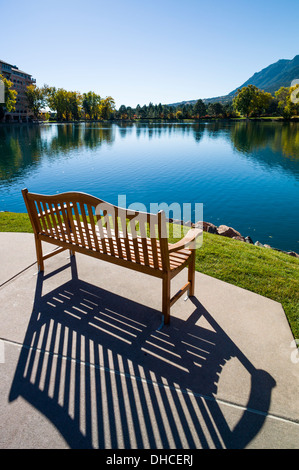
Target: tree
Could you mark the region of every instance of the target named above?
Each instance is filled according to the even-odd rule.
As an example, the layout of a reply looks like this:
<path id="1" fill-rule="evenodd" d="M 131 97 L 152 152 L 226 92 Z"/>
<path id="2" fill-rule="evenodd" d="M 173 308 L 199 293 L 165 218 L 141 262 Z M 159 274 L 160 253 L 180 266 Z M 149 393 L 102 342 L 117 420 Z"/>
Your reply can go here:
<path id="1" fill-rule="evenodd" d="M 126 119 L 127 115 L 127 109 L 125 105 L 121 105 L 119 109 L 120 118 L 122 119 Z"/>
<path id="2" fill-rule="evenodd" d="M 204 102 L 200 99 L 195 103 L 195 104 L 193 109 L 195 116 L 199 118 L 205 116 L 206 114 L 206 106 Z"/>
<path id="3" fill-rule="evenodd" d="M 298 89 L 299 94 L 299 86 L 298 84 L 292 87 L 282 87 L 277 91 L 275 93 L 276 98 L 278 101 L 278 111 L 284 118 L 289 119 L 294 115 L 299 114 L 299 107 L 298 100 L 296 90 Z"/>
<path id="4" fill-rule="evenodd" d="M 38 88 L 35 84 L 34 86 L 33 84 L 28 86 L 25 92 L 28 104 L 28 107 L 33 113 L 36 120 L 41 110 L 45 105 L 46 101 L 45 96 L 45 90 L 41 88 Z"/>
<path id="5" fill-rule="evenodd" d="M 15 106 L 17 99 L 17 91 L 13 89 L 12 90 L 13 83 L 0 74 L 0 80 L 4 83 L 4 87 L 5 101 L 3 106 L 0 105 L 0 108 L 2 108 L 2 113 L 4 116 L 4 111 L 10 112 L 15 111 Z"/>
<path id="6" fill-rule="evenodd" d="M 259 89 L 253 85 L 249 85 L 238 90 L 238 94 L 233 100 L 233 105 L 235 110 L 247 118 L 253 114 L 257 115 L 261 115 L 269 106 L 273 98 L 271 94 Z"/>
<path id="7" fill-rule="evenodd" d="M 68 92 L 67 96 L 68 102 L 68 109 L 71 116 L 70 117 L 75 120 L 79 120 L 81 118 L 82 110 L 82 106 L 83 98 L 81 94 L 77 92 Z"/>
<path id="8" fill-rule="evenodd" d="M 141 109 L 140 104 L 137 104 L 136 108 L 135 109 L 135 114 L 137 119 L 139 119 L 141 116 Z"/>
<path id="9" fill-rule="evenodd" d="M 270 93 L 259 90 L 257 94 L 255 108 L 253 111 L 253 113 L 259 116 L 266 113 L 271 103 L 274 99 L 272 95 Z"/>
<path id="10" fill-rule="evenodd" d="M 248 118 L 250 114 L 253 110 L 255 106 L 256 102 L 256 96 L 258 88 L 252 85 L 248 85 L 250 86 L 244 87 L 240 90 L 238 90 L 238 94 L 233 100 L 233 105 L 235 110 Z"/>
<path id="11" fill-rule="evenodd" d="M 162 114 L 164 119 L 168 119 L 169 113 L 169 107 L 167 105 L 163 105 L 163 110 Z"/>
<path id="12" fill-rule="evenodd" d="M 85 117 L 87 117 L 88 116 L 90 120 L 94 119 L 98 119 L 100 115 L 100 109 L 101 97 L 95 93 L 91 91 L 83 94 L 83 97 L 82 106 L 85 113 Z"/>
<path id="13" fill-rule="evenodd" d="M 223 105 L 219 102 L 214 102 L 216 103 L 209 103 L 207 110 L 208 114 L 213 116 L 217 117 L 221 115 L 223 115 L 224 111 Z"/>
<path id="14" fill-rule="evenodd" d="M 115 107 L 115 103 L 114 99 L 110 96 L 100 101 L 100 115 L 102 119 L 107 120 L 109 119 L 112 112 L 114 111 Z"/>

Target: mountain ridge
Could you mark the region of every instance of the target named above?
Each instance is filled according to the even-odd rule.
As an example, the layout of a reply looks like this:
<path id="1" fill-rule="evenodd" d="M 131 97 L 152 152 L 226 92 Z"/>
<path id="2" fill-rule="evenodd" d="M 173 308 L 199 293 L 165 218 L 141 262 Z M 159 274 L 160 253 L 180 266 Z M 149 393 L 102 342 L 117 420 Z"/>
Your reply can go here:
<path id="1" fill-rule="evenodd" d="M 218 102 L 225 103 L 232 101 L 238 90 L 251 84 L 264 91 L 273 94 L 282 86 L 289 87 L 293 79 L 299 79 L 299 54 L 292 59 L 280 59 L 276 62 L 264 68 L 258 72 L 256 72 L 247 80 L 241 85 L 226 95 L 210 98 L 201 98 L 203 102 L 208 103 Z M 178 102 L 176 103 L 168 104 L 168 106 L 177 106 L 187 104 L 195 104 L 199 98 L 198 99 Z"/>

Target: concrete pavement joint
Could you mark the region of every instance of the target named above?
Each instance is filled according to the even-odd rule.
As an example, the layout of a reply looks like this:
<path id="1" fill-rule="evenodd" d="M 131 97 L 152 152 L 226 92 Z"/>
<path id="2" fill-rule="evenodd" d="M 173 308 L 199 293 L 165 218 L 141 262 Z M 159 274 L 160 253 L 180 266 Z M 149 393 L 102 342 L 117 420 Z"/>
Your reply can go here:
<path id="1" fill-rule="evenodd" d="M 36 264 L 36 261 L 26 267 L 22 270 L 10 278 L 5 281 L 1 284 L 0 283 L 0 288 L 1 288 L 7 284 L 11 281 L 15 279 L 20 275 L 24 273 L 24 272 L 28 270 Z"/>

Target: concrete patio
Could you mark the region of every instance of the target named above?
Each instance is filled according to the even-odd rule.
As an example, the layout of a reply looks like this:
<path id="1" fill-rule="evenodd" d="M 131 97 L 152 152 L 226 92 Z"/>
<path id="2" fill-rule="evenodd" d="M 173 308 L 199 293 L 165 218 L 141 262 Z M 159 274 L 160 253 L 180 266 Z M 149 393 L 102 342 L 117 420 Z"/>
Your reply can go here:
<path id="1" fill-rule="evenodd" d="M 70 259 L 67 250 L 45 261 L 45 274 L 37 274 L 33 234 L 0 233 L 0 405 L 1 421 L 0 448 L 13 449 L 86 449 L 90 448 L 113 449 L 267 449 L 290 449 L 299 447 L 299 365 L 291 331 L 283 309 L 279 303 L 197 272 L 195 296 L 185 301 L 183 297 L 172 307 L 171 325 L 161 327 L 161 280 L 78 254 Z M 187 273 L 183 271 L 172 282 L 173 293 L 186 282 Z M 54 250 L 52 245 L 45 245 L 45 252 Z"/>

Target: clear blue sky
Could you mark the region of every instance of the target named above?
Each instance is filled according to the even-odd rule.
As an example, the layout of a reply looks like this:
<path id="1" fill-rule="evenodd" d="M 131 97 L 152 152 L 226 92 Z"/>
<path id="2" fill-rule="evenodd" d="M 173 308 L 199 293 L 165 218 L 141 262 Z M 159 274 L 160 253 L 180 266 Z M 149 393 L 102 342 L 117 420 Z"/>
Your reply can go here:
<path id="1" fill-rule="evenodd" d="M 282 58 L 291 59 L 299 53 L 298 28 L 299 0 L 148 0 L 144 1 L 138 0 L 52 0 L 47 2 L 39 0 L 15 0 L 11 2 L 0 0 L 1 36 L 0 59 L 16 65 L 36 78 L 38 86 L 49 85 L 84 92 L 92 90 L 104 97 L 110 95 L 115 99 L 117 108 L 121 105 L 132 106 L 148 104 L 151 100 L 154 104 L 218 96 L 226 94 L 244 82 L 255 72 Z"/>

